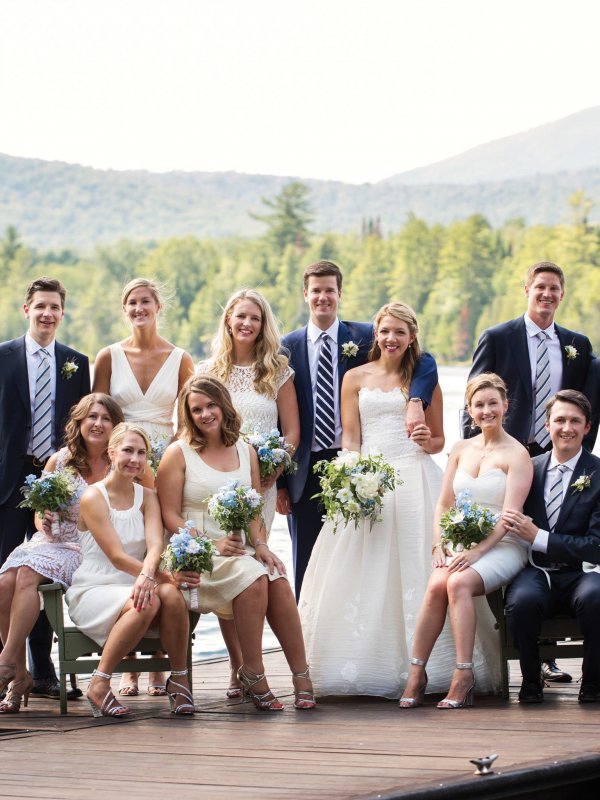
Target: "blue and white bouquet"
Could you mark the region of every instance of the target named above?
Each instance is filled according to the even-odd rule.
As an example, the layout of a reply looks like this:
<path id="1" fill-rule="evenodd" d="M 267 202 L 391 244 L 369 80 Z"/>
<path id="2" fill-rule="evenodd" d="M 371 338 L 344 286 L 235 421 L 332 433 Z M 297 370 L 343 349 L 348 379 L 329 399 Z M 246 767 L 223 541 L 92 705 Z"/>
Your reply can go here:
<path id="1" fill-rule="evenodd" d="M 280 433 L 278 429 L 273 429 L 267 434 L 255 433 L 249 434 L 244 437 L 249 444 L 253 446 L 257 453 L 261 478 L 270 477 L 283 464 L 283 474 L 293 474 L 297 468 L 297 464 L 292 458 L 293 446 L 287 443 L 285 439 Z"/>
<path id="2" fill-rule="evenodd" d="M 459 552 L 470 549 L 488 536 L 492 532 L 500 517 L 499 513 L 494 515 L 489 508 L 480 505 L 471 501 L 471 491 L 466 490 L 459 493 L 456 498 L 455 505 L 443 514 L 440 521 L 442 544 L 450 545 L 453 552 Z"/>
<path id="3" fill-rule="evenodd" d="M 167 436 L 160 437 L 150 437 L 150 443 L 151 447 L 147 457 L 154 476 L 156 477 L 159 465 L 165 451 L 171 440 L 171 437 Z"/>
<path id="4" fill-rule="evenodd" d="M 187 571 L 199 573 L 203 572 L 212 572 L 213 566 L 213 559 L 216 549 L 210 538 L 201 532 L 192 533 L 196 530 L 196 522 L 188 521 L 183 528 L 178 528 L 178 532 L 172 535 L 168 544 L 162 555 L 162 561 L 163 567 L 173 574 L 182 571 Z M 192 609 L 198 608 L 198 594 L 196 588 L 191 588 L 190 593 L 190 605 Z"/>
<path id="5" fill-rule="evenodd" d="M 387 463 L 381 455 L 363 455 L 355 451 L 342 450 L 336 458 L 330 461 L 325 460 L 317 462 L 314 466 L 315 473 L 320 473 L 321 492 L 313 496 L 321 499 L 325 509 L 324 519 L 334 522 L 334 534 L 342 518 L 345 523 L 353 521 L 356 529 L 359 519 L 368 519 L 372 528 L 374 523 L 381 519 L 380 514 L 384 494 L 402 483 L 394 467 Z"/>
<path id="6" fill-rule="evenodd" d="M 43 474 L 39 477 L 33 474 L 28 475 L 25 480 L 25 484 L 21 489 L 25 499 L 19 503 L 17 507 L 29 508 L 41 518 L 46 510 L 57 514 L 60 520 L 68 508 L 82 493 L 73 480 L 74 475 L 70 468 L 58 471 Z M 60 521 L 52 522 L 52 536 L 60 535 Z"/>
<path id="7" fill-rule="evenodd" d="M 222 530 L 227 533 L 237 531 L 248 534 L 250 522 L 261 514 L 264 502 L 262 496 L 256 490 L 243 484 L 239 481 L 233 481 L 205 500 L 208 504 L 208 511 L 211 517 L 216 520 Z"/>

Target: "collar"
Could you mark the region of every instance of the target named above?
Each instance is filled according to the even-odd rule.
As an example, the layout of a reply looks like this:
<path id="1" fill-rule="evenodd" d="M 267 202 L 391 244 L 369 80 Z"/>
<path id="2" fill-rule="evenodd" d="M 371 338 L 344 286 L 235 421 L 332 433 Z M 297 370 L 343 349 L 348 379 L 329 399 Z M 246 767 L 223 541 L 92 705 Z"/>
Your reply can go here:
<path id="1" fill-rule="evenodd" d="M 54 339 L 46 346 L 44 348 L 33 338 L 28 331 L 25 335 L 25 343 L 27 355 L 35 355 L 42 349 L 46 349 L 52 359 L 55 357 L 55 348 L 56 340 Z"/>
<path id="2" fill-rule="evenodd" d="M 554 323 L 553 323 L 546 329 L 542 329 L 531 319 L 527 313 L 525 313 L 523 318 L 528 336 L 534 338 L 538 333 L 543 332 L 551 340 L 557 339 Z"/>
<path id="3" fill-rule="evenodd" d="M 573 472 L 582 453 L 582 449 L 581 447 L 577 454 L 568 461 L 563 463 L 563 466 L 565 466 L 572 472 Z M 554 455 L 552 451 L 548 468 L 548 472 L 549 471 L 556 468 L 559 463 Z"/>
<path id="4" fill-rule="evenodd" d="M 317 342 L 322 333 L 327 333 L 335 345 L 337 346 L 338 340 L 339 325 L 340 323 L 337 317 L 334 322 L 330 327 L 330 328 L 324 331 L 317 326 L 310 320 L 307 325 L 307 334 L 313 344 Z"/>

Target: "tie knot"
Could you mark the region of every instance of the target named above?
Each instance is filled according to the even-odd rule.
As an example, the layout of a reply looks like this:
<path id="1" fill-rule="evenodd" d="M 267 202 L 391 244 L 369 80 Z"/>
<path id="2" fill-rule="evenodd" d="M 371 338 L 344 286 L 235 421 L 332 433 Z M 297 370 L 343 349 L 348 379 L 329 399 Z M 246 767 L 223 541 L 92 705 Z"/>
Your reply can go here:
<path id="1" fill-rule="evenodd" d="M 547 333 L 541 331 L 536 334 L 536 336 L 538 339 L 539 343 L 544 343 L 549 338 Z"/>
<path id="2" fill-rule="evenodd" d="M 320 334 L 320 338 L 322 342 L 327 342 L 329 339 L 329 335 L 325 332 L 324 332 Z"/>
<path id="3" fill-rule="evenodd" d="M 44 348 L 40 348 L 38 352 L 40 353 L 40 357 L 42 357 L 43 359 L 44 356 L 49 357 L 50 354 L 48 350 Z"/>
<path id="4" fill-rule="evenodd" d="M 563 474 L 567 471 L 568 467 L 566 465 L 562 464 L 558 464 L 556 468 L 559 473 Z"/>

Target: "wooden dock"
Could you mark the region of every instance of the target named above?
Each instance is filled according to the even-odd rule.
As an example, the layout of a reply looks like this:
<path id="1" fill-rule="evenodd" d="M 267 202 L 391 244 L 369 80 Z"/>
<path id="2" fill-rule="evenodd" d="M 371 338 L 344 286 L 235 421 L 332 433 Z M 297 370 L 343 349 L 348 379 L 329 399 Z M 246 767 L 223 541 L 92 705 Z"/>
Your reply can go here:
<path id="1" fill-rule="evenodd" d="M 393 701 L 364 698 L 331 699 L 321 702 L 314 713 L 293 710 L 290 676 L 280 651 L 265 654 L 265 663 L 272 687 L 287 704 L 284 713 L 259 713 L 251 705 L 225 699 L 228 671 L 224 660 L 197 663 L 194 668 L 194 692 L 200 712 L 191 720 L 171 717 L 166 698 L 130 698 L 134 713 L 129 721 L 94 720 L 85 701 L 70 702 L 67 717 L 58 716 L 58 702 L 31 698 L 29 707 L 16 716 L 0 716 L 0 797 L 29 798 L 92 799 L 96 797 L 169 798 L 188 794 L 203 798 L 387 798 L 538 797 L 589 798 L 585 784 L 574 788 L 580 774 L 600 786 L 600 705 L 577 704 L 578 683 L 548 688 L 544 705 L 522 707 L 516 702 L 517 673 L 511 675 L 511 700 L 507 703 L 498 698 L 477 698 L 472 710 L 437 711 L 431 698 L 423 708 L 401 712 Z M 474 777 L 470 758 L 499 752 L 494 777 Z M 579 662 L 561 660 L 578 678 Z"/>

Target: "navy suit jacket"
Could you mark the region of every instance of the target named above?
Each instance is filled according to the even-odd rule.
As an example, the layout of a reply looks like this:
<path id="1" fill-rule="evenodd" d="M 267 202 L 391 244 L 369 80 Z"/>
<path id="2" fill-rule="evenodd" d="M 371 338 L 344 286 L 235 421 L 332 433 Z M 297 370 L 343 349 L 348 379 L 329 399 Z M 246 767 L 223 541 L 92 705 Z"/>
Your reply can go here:
<path id="1" fill-rule="evenodd" d="M 533 561 L 541 567 L 553 562 L 571 564 L 574 569 L 581 569 L 582 562 L 600 563 L 600 459 L 583 449 L 574 471 L 555 526 L 555 531 L 549 534 L 547 553 L 532 552 Z M 544 498 L 544 486 L 551 453 L 545 453 L 532 459 L 534 474 L 532 485 L 524 507 L 524 513 L 532 518 L 534 523 L 540 528 L 548 530 L 548 523 Z M 590 476 L 590 487 L 580 492 L 571 488 L 571 484 L 584 474 Z"/>
<path id="2" fill-rule="evenodd" d="M 307 344 L 307 326 L 283 336 L 282 345 L 289 354 L 290 365 L 295 371 L 294 383 L 298 401 L 301 429 L 301 438 L 296 457 L 298 468 L 294 475 L 289 475 L 278 483 L 278 487 L 287 486 L 292 503 L 298 502 L 304 490 L 308 474 L 311 448 L 314 430 L 314 405 Z M 338 374 L 340 390 L 343 377 L 348 370 L 366 363 L 373 338 L 373 326 L 369 323 L 340 321 L 338 335 Z M 429 404 L 437 382 L 437 369 L 435 361 L 429 354 L 423 354 L 414 376 L 411 386 L 411 396 L 418 396 Z M 359 346 L 359 353 L 354 357 L 347 358 L 342 355 L 342 346 L 351 340 Z"/>
<path id="3" fill-rule="evenodd" d="M 32 420 L 27 367 L 25 340 L 23 336 L 0 344 L 0 504 L 5 503 L 15 488 L 20 477 L 31 434 Z M 55 346 L 56 376 L 56 387 L 53 440 L 59 445 L 63 438 L 64 429 L 71 407 L 90 391 L 89 360 L 86 356 L 56 341 Z M 75 361 L 79 368 L 69 379 L 61 377 L 61 368 L 69 360 Z"/>
<path id="4" fill-rule="evenodd" d="M 508 388 L 509 407 L 504 426 L 507 432 L 523 444 L 527 443 L 531 428 L 533 404 L 533 394 L 531 370 L 524 317 L 520 317 L 487 329 L 482 333 L 473 357 L 473 361 L 468 380 L 484 372 L 493 372 L 502 377 Z M 589 339 L 585 336 L 555 324 L 555 329 L 561 346 L 563 369 L 561 388 L 584 391 L 592 356 L 592 348 Z M 468 412 L 464 408 L 462 420 L 463 438 L 469 438 L 480 431 L 471 429 Z M 566 345 L 574 345 L 578 353 L 575 359 L 568 360 L 565 349 Z M 588 434 L 584 442 L 585 447 L 592 450 L 594 442 Z M 596 401 L 590 398 L 594 407 Z"/>

